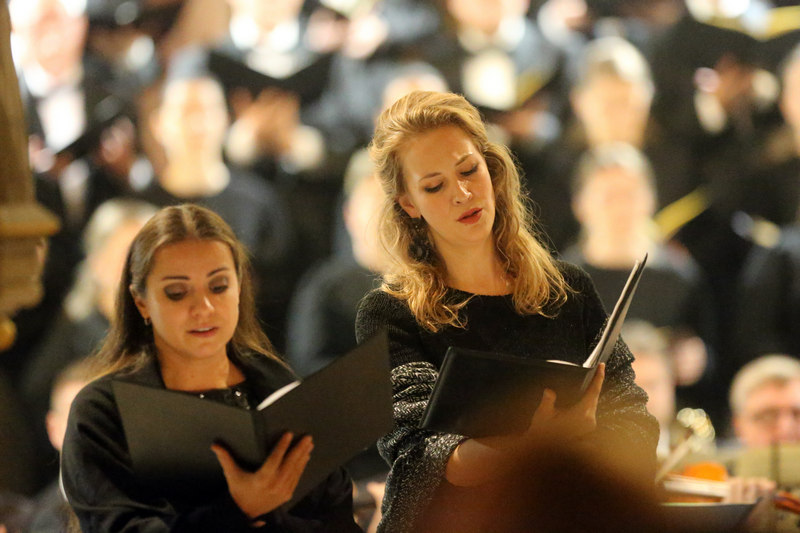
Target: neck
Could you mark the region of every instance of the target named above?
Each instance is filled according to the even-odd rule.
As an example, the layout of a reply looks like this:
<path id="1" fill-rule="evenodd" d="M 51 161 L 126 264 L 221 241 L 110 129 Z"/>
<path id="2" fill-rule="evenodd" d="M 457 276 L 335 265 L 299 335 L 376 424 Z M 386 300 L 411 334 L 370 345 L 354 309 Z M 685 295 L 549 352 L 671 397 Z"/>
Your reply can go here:
<path id="1" fill-rule="evenodd" d="M 163 381 L 168 389 L 184 391 L 202 391 L 229 387 L 244 380 L 244 376 L 237 366 L 231 363 L 226 354 L 222 354 L 218 357 L 200 360 L 187 360 L 180 356 L 170 357 L 158 356 Z"/>
<path id="2" fill-rule="evenodd" d="M 444 247 L 438 247 L 447 267 L 447 285 L 452 288 L 475 294 L 490 295 L 501 295 L 508 294 L 510 290 L 508 279 L 495 250 L 495 246 L 491 238 L 484 245 L 468 248 L 448 249 Z"/>
<path id="3" fill-rule="evenodd" d="M 589 235 L 580 248 L 588 264 L 602 268 L 629 268 L 646 253 L 651 252 L 654 245 L 652 239 L 645 235 L 638 235 L 628 239 L 613 239 L 599 238 Z"/>
<path id="4" fill-rule="evenodd" d="M 230 175 L 228 169 L 222 161 L 216 158 L 196 158 L 184 157 L 179 159 L 171 159 L 166 165 L 162 173 L 159 183 L 168 192 L 174 196 L 185 198 L 197 196 L 214 196 L 226 188 L 230 180 Z"/>

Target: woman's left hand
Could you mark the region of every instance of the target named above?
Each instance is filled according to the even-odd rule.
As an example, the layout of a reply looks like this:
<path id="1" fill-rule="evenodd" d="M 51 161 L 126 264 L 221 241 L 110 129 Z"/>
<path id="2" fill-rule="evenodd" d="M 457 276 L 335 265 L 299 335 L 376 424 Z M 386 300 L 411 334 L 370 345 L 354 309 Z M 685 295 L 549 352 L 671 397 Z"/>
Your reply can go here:
<path id="1" fill-rule="evenodd" d="M 291 447 L 292 433 L 285 433 L 274 447 L 270 455 L 259 469 L 254 472 L 250 472 L 239 467 L 231 455 L 221 446 L 215 444 L 211 447 L 222 467 L 231 496 L 239 508 L 249 517 L 253 519 L 269 512 L 290 500 L 302 473 L 307 465 L 313 445 L 311 437 L 307 435 Z"/>
<path id="2" fill-rule="evenodd" d="M 525 438 L 536 445 L 545 443 L 549 440 L 570 440 L 582 437 L 596 429 L 596 413 L 605 374 L 605 364 L 601 362 L 589 386 L 578 403 L 568 408 L 556 408 L 556 393 L 549 389 L 545 390 L 540 404 L 533 416 L 529 427 L 525 434 Z"/>

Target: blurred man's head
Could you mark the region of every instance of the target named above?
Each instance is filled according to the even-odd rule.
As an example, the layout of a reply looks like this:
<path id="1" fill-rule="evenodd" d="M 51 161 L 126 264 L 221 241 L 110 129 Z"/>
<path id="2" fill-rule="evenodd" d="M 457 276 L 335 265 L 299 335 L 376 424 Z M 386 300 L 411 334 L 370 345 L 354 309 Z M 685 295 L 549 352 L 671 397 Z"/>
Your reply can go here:
<path id="1" fill-rule="evenodd" d="M 343 212 L 346 227 L 351 240 L 353 254 L 357 262 L 362 266 L 375 272 L 380 272 L 383 262 L 383 255 L 378 236 L 378 217 L 385 199 L 385 194 L 381 188 L 380 181 L 376 178 L 374 165 L 366 150 L 362 150 L 355 153 L 351 158 L 345 173 L 344 187 L 345 201 Z"/>
<path id="2" fill-rule="evenodd" d="M 211 156 L 217 158 L 221 157 L 229 120 L 228 111 L 223 88 L 212 76 L 196 75 L 178 76 L 167 80 L 163 91 L 162 102 L 153 121 L 153 132 L 164 149 L 167 159 L 171 161 L 189 158 L 203 160 Z"/>
<path id="3" fill-rule="evenodd" d="M 733 425 L 736 435 L 744 446 L 749 447 L 767 446 L 773 443 L 800 443 L 800 362 L 796 358 L 784 355 L 767 355 L 759 358 L 745 365 L 736 375 L 732 383 L 730 393 L 730 405 L 733 416 Z"/>
<path id="4" fill-rule="evenodd" d="M 580 160 L 573 185 L 573 211 L 586 237 L 625 242 L 630 237 L 639 237 L 643 231 L 649 231 L 656 206 L 656 195 L 652 169 L 646 157 L 633 146 L 621 143 L 608 143 L 589 149 Z"/>
<path id="5" fill-rule="evenodd" d="M 636 145 L 641 145 L 649 117 L 654 88 L 649 66 L 643 55 L 630 43 L 618 37 L 606 37 L 587 44 L 571 96 L 572 107 L 585 132 L 590 145 L 607 142 L 624 142 Z"/>
<path id="6" fill-rule="evenodd" d="M 667 341 L 657 328 L 650 324 L 642 321 L 632 321 L 623 328 L 622 336 L 635 358 L 632 364 L 635 374 L 635 381 L 648 395 L 647 409 L 657 420 L 662 430 L 668 429 L 675 416 L 675 380 L 674 371 L 669 357 Z"/>
<path id="7" fill-rule="evenodd" d="M 86 14 L 86 0 L 10 0 L 9 7 L 15 44 L 19 49 L 14 51 L 20 54 L 19 60 L 27 67 L 36 65 L 49 75 L 57 79 L 70 74 L 81 64 L 88 27 L 88 18 Z"/>

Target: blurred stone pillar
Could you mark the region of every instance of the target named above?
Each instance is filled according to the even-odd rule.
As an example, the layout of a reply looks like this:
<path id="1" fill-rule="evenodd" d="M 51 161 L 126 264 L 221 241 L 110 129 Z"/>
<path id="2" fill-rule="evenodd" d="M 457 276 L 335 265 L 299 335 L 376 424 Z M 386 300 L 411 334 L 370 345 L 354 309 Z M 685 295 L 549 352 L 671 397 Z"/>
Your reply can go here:
<path id="1" fill-rule="evenodd" d="M 46 237 L 56 232 L 59 226 L 57 219 L 49 212 L 36 203 L 28 159 L 27 133 L 18 83 L 10 49 L 10 24 L 7 2 L 3 1 L 0 5 L 0 352 L 6 349 L 14 342 L 15 330 L 10 318 L 20 308 L 34 305 L 41 299 L 42 291 L 40 276 L 46 251 Z"/>

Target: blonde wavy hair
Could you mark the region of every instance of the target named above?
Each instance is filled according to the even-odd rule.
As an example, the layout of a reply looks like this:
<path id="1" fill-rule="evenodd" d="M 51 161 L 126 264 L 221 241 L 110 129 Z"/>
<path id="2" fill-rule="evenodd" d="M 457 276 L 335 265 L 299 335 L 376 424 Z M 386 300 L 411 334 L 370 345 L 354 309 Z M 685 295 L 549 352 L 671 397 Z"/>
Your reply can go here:
<path id="1" fill-rule="evenodd" d="M 407 303 L 418 322 L 427 329 L 434 332 L 444 326 L 465 327 L 465 323 L 458 313 L 471 297 L 459 299 L 449 298 L 446 283 L 446 266 L 435 249 L 427 226 L 419 227 L 419 219 L 412 219 L 398 203 L 398 198 L 406 192 L 401 152 L 411 138 L 442 126 L 456 126 L 466 132 L 485 159 L 495 194 L 496 214 L 492 230 L 498 255 L 511 281 L 514 307 L 519 314 L 538 314 L 553 316 L 566 299 L 569 288 L 550 253 L 535 236 L 534 219 L 521 191 L 519 171 L 508 149 L 488 140 L 486 128 L 477 109 L 458 94 L 423 91 L 413 91 L 395 102 L 380 115 L 369 150 L 385 194 L 385 201 L 380 215 L 379 228 L 381 243 L 388 255 L 389 265 L 384 275 L 383 290 Z"/>

